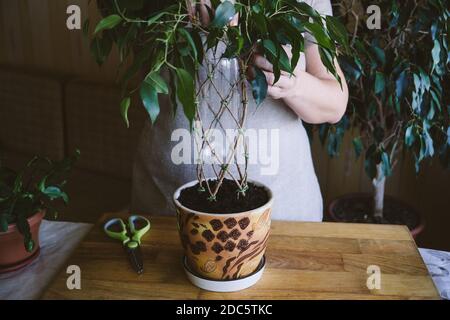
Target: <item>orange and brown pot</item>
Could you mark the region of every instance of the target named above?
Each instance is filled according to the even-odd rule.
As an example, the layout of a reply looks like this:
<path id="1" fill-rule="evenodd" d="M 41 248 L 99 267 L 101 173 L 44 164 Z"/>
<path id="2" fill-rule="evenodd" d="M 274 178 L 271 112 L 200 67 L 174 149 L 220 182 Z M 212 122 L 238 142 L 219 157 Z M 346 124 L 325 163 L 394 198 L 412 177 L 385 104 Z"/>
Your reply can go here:
<path id="1" fill-rule="evenodd" d="M 200 276 L 214 280 L 232 280 L 245 277 L 253 273 L 257 268 L 265 252 L 270 231 L 271 217 L 271 211 L 273 200 L 271 191 L 264 186 L 269 196 L 269 201 L 261 207 L 246 212 L 221 214 L 205 213 L 189 209 L 183 205 L 177 200 L 182 190 L 195 185 L 198 181 L 192 181 L 179 188 L 174 195 L 174 200 L 177 212 L 178 227 L 182 245 L 190 269 Z M 252 181 L 256 185 L 262 185 Z"/>
<path id="2" fill-rule="evenodd" d="M 27 251 L 24 246 L 23 236 L 19 231 L 16 224 L 9 224 L 7 232 L 0 232 L 0 273 L 10 272 L 21 268 L 32 262 L 39 254 L 39 231 L 40 225 L 45 214 L 42 210 L 27 219 L 30 226 L 30 231 L 35 244 L 34 249 L 30 252 Z"/>

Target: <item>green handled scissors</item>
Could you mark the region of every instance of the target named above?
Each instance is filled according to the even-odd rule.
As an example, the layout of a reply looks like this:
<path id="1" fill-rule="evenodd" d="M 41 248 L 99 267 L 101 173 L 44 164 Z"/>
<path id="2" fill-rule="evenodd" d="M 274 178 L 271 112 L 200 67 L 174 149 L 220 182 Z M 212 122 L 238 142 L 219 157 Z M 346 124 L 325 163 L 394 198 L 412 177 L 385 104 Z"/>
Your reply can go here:
<path id="1" fill-rule="evenodd" d="M 128 217 L 128 230 L 127 226 L 123 220 L 119 218 L 112 219 L 106 222 L 104 226 L 104 230 L 107 235 L 112 238 L 121 241 L 126 251 L 133 269 L 139 274 L 143 274 L 143 264 L 142 253 L 140 248 L 142 236 L 150 230 L 150 221 L 144 217 L 136 215 Z"/>

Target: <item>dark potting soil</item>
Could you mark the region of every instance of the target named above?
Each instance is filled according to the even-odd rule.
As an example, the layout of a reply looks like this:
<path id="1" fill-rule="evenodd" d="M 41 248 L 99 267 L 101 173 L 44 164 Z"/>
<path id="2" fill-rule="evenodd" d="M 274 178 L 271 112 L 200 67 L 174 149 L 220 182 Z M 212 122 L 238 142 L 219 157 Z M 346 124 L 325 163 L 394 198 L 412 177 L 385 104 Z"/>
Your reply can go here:
<path id="1" fill-rule="evenodd" d="M 373 199 L 370 196 L 364 197 L 342 199 L 335 204 L 334 213 L 337 219 L 341 221 L 357 223 L 366 223 L 389 224 L 406 225 L 411 230 L 418 226 L 420 222 L 420 218 L 417 212 L 394 198 L 389 197 L 385 197 L 384 202 L 383 218 L 379 219 L 373 217 Z"/>
<path id="2" fill-rule="evenodd" d="M 264 187 L 254 185 L 250 181 L 248 184 L 248 189 L 245 193 L 245 197 L 237 192 L 237 184 L 232 180 L 224 179 L 215 200 L 208 199 L 209 195 L 209 191 L 199 191 L 200 184 L 198 183 L 194 186 L 182 190 L 178 199 L 181 204 L 186 207 L 193 210 L 208 213 L 224 214 L 244 212 L 258 208 L 266 204 L 269 200 L 268 193 Z M 210 188 L 214 188 L 216 181 L 209 180 Z M 205 188 L 206 190 L 206 183 L 203 183 Z"/>

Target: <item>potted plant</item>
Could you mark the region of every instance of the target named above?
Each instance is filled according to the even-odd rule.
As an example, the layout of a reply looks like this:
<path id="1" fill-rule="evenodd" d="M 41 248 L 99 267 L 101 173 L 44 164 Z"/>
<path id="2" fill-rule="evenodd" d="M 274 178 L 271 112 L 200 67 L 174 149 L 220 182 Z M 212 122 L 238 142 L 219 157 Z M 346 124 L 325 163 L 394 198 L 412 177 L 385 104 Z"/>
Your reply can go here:
<path id="1" fill-rule="evenodd" d="M 351 128 L 353 133 L 357 133 L 353 138 L 353 144 L 356 155 L 364 154 L 364 165 L 366 173 L 373 183 L 373 194 L 358 194 L 346 195 L 331 202 L 328 208 L 328 217 L 335 221 L 400 224 L 407 225 L 415 237 L 424 228 L 424 221 L 414 209 L 396 199 L 385 195 L 385 184 L 399 160 L 399 156 L 408 152 L 414 157 L 416 172 L 420 170 L 420 163 L 426 158 L 439 155 L 445 166 L 448 166 L 450 137 L 449 116 L 448 83 L 449 60 L 448 49 L 448 18 L 450 14 L 447 1 L 407 1 L 385 0 L 377 2 L 381 12 L 381 29 L 368 29 L 365 19 L 355 20 L 355 16 L 362 17 L 366 8 L 373 3 L 365 1 L 342 2 L 340 6 L 341 17 L 353 36 L 350 43 L 352 54 L 340 57 L 340 62 L 349 84 L 351 95 L 346 116 L 335 126 L 322 125 L 319 129 L 320 137 L 327 146 L 329 156 L 337 156 L 343 136 L 347 129 Z"/>
<path id="2" fill-rule="evenodd" d="M 138 93 L 153 124 L 161 113 L 157 95 L 169 94 L 174 109 L 181 104 L 197 146 L 197 179 L 180 187 L 174 194 L 180 235 L 188 266 L 194 273 L 204 278 L 217 280 L 240 279 L 253 273 L 260 263 L 264 254 L 270 227 L 270 212 L 273 199 L 269 188 L 249 179 L 247 172 L 249 147 L 245 135 L 246 120 L 249 113 L 248 96 L 252 95 L 258 106 L 266 96 L 268 86 L 263 72 L 250 64 L 253 53 L 262 52 L 273 65 L 277 81 L 282 71 L 292 73 L 304 48 L 303 32 L 307 32 L 315 36 L 324 65 L 340 81 L 333 64 L 340 47 L 346 48 L 347 42 L 345 28 L 333 17 L 323 16 L 306 4 L 295 0 L 211 1 L 211 6 L 202 4 L 200 8 L 207 14 L 208 20 L 191 13 L 194 2 L 182 0 L 162 5 L 155 11 L 141 1 L 98 2 L 103 18 L 96 26 L 91 44 L 92 51 L 97 61 L 103 62 L 111 50 L 111 43 L 115 43 L 124 62 L 131 57 L 121 80 L 125 95 L 119 108 L 127 125 L 132 93 Z M 226 131 L 221 122 L 226 117 L 232 117 L 236 133 L 229 141 L 226 154 L 220 156 L 211 139 L 211 129 Z M 288 58 L 284 45 L 292 46 L 292 60 Z M 129 89 L 130 79 L 137 76 L 137 85 Z M 239 17 L 239 23 L 229 23 Z M 204 117 L 208 113 L 213 113 L 212 117 Z M 247 80 L 247 73 L 254 75 Z"/>
<path id="3" fill-rule="evenodd" d="M 55 162 L 43 157 L 33 157 L 21 171 L 17 172 L 0 164 L 0 273 L 16 270 L 29 264 L 39 255 L 39 229 L 41 222 L 45 215 L 56 216 L 56 211 L 51 203 L 55 200 L 62 199 L 64 203 L 68 203 L 68 195 L 62 190 L 65 184 L 64 177 L 78 157 L 78 151 L 74 156 Z"/>

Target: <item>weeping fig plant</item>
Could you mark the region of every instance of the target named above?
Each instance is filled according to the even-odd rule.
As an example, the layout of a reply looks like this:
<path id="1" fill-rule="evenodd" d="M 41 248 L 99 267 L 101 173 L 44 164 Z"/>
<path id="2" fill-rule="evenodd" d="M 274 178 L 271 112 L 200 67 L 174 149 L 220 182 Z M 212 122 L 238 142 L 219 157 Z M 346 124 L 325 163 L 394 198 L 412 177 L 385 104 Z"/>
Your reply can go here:
<path id="1" fill-rule="evenodd" d="M 448 44 L 450 26 L 448 19 L 450 15 L 448 0 L 383 0 L 376 3 L 380 10 L 381 29 L 369 29 L 366 23 L 366 8 L 374 3 L 371 0 L 341 1 L 337 13 L 352 36 L 350 40 L 350 54 L 338 57 L 349 85 L 350 99 L 346 116 L 336 126 L 322 125 L 319 129 L 319 134 L 330 156 L 337 156 L 346 130 L 350 128 L 359 135 L 353 137 L 353 146 L 357 157 L 364 156 L 364 166 L 366 174 L 373 182 L 374 202 L 373 215 L 376 220 L 383 221 L 383 203 L 385 182 L 395 168 L 401 154 L 410 153 L 414 159 L 416 172 L 420 171 L 420 164 L 425 158 L 439 157 L 444 167 L 448 168 L 450 139 L 449 64 L 450 60 Z"/>
<path id="2" fill-rule="evenodd" d="M 292 74 L 305 47 L 304 33 L 310 33 L 317 42 L 321 59 L 327 70 L 340 81 L 334 63 L 341 51 L 349 48 L 347 33 L 344 26 L 334 17 L 321 15 L 306 3 L 295 0 L 240 0 L 230 1 L 211 0 L 205 10 L 209 18 L 207 23 L 192 13 L 191 7 L 198 4 L 195 0 L 149 1 L 129 0 L 97 1 L 102 18 L 92 29 L 91 50 L 97 62 L 102 64 L 111 52 L 113 43 L 117 48 L 124 68 L 120 74 L 120 80 L 123 90 L 123 97 L 120 110 L 126 124 L 129 125 L 128 114 L 133 94 L 139 96 L 151 122 L 155 124 L 161 111 L 158 95 L 169 95 L 173 106 L 182 105 L 184 114 L 191 124 L 199 120 L 197 95 L 198 71 L 204 62 L 204 58 L 210 50 L 215 51 L 222 43 L 227 47 L 221 58 L 238 59 L 242 77 L 239 86 L 242 92 L 250 91 L 258 106 L 265 99 L 268 86 L 263 72 L 250 64 L 251 58 L 256 51 L 262 53 L 273 65 L 276 83 L 282 71 Z M 216 176 L 219 182 L 214 190 L 207 188 L 210 193 L 210 199 L 214 199 L 223 177 L 229 173 L 229 164 L 222 162 Z M 238 169 L 240 177 L 235 180 L 238 190 L 245 191 L 247 181 L 246 168 Z M 240 107 L 240 114 L 247 114 L 246 109 L 249 103 L 245 94 Z M 235 114 L 241 132 L 245 129 L 245 118 Z M 292 48 L 292 59 L 287 58 L 286 45 Z M 253 69 L 254 78 L 245 79 L 249 68 Z M 89 35 L 89 20 L 85 24 L 85 31 Z M 200 174 L 198 178 L 200 183 L 207 182 Z M 233 24 L 229 22 L 236 18 L 240 22 Z M 231 148 L 236 148 L 237 144 L 233 143 Z M 134 87 L 129 83 L 138 83 Z"/>

